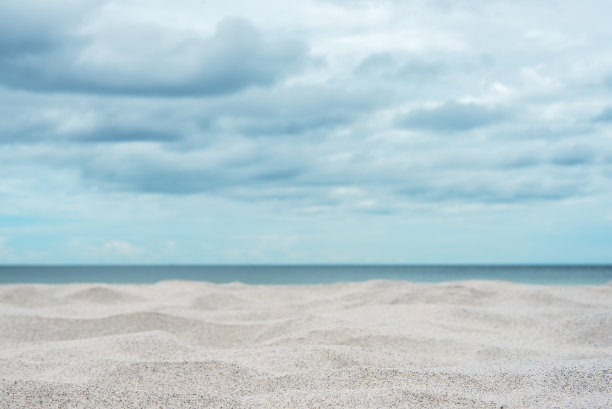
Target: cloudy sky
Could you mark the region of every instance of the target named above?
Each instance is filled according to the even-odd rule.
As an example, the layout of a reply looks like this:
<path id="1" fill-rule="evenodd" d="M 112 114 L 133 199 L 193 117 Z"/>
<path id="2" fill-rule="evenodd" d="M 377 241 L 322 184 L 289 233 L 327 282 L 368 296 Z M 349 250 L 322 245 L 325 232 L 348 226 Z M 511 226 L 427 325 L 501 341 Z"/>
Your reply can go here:
<path id="1" fill-rule="evenodd" d="M 258 0 L 120 0 L 0 1 L 0 263 L 571 263 L 612 263 L 612 33 L 610 0 L 559 1 L 529 0 Z"/>

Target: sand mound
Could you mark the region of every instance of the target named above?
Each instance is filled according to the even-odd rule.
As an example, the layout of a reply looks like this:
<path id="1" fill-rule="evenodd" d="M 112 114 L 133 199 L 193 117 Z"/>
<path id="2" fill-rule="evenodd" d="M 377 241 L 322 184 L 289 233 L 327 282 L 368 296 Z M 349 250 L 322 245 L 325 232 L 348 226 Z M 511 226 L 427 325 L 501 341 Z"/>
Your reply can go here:
<path id="1" fill-rule="evenodd" d="M 139 297 L 125 291 L 121 291 L 117 289 L 110 288 L 109 286 L 95 286 L 76 291 L 64 297 L 67 301 L 77 300 L 99 304 L 107 304 L 130 303 L 141 301 L 143 300 Z"/>
<path id="2" fill-rule="evenodd" d="M 18 307 L 32 308 L 56 306 L 62 304 L 61 300 L 54 297 L 52 289 L 34 285 L 28 286 L 4 285 L 6 286 L 0 286 L 0 304 Z"/>
<path id="3" fill-rule="evenodd" d="M 225 408 L 271 407 L 284 408 L 462 407 L 467 408 L 612 407 L 612 286 L 550 287 L 481 281 L 435 284 L 378 281 L 317 286 L 250 286 L 238 283 L 224 285 L 175 281 L 146 286 L 124 285 L 0 285 L 0 408 L 106 407 Z"/>

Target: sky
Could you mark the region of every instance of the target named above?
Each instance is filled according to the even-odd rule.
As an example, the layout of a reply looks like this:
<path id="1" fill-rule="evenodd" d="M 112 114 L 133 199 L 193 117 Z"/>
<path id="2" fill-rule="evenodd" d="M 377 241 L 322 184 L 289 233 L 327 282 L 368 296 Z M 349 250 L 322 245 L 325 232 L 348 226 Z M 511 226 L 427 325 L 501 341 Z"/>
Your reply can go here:
<path id="1" fill-rule="evenodd" d="M 366 263 L 371 264 L 612 263 L 612 28 L 610 0 L 528 0 L 258 0 L 146 0 L 0 1 L 0 264 L 307 264 Z"/>

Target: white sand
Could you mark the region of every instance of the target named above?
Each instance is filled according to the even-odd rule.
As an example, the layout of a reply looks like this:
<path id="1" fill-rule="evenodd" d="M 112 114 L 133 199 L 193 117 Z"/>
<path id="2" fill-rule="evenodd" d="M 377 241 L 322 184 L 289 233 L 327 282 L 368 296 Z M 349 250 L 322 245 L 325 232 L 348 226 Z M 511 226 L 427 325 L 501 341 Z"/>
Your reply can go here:
<path id="1" fill-rule="evenodd" d="M 164 282 L 153 285 L 0 285 L 0 408 L 131 408 L 136 407 L 213 408 L 375 408 L 379 407 L 414 408 L 525 408 L 544 407 L 581 408 L 612 407 L 612 286 L 543 287 L 484 281 L 437 284 L 374 282 L 317 286 L 250 286 L 239 284 L 219 285 L 191 282 Z"/>

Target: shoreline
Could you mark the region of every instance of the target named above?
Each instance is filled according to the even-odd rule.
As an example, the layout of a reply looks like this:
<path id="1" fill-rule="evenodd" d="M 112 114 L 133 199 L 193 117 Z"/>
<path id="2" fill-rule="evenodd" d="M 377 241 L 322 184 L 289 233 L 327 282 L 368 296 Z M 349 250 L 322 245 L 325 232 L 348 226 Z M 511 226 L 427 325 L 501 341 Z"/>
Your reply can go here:
<path id="1" fill-rule="evenodd" d="M 256 285 L 308 285 L 385 280 L 421 283 L 440 283 L 452 281 L 481 280 L 496 280 L 528 284 L 551 285 L 608 285 L 612 280 L 612 266 L 592 265 L 572 266 L 520 265 L 514 266 L 478 265 L 448 266 L 386 265 L 373 266 L 363 265 L 341 265 L 319 266 L 300 265 L 286 266 L 275 265 L 231 266 L 158 266 L 0 266 L 0 284 L 36 283 L 67 284 L 78 282 L 120 284 L 153 284 L 160 281 L 175 280 L 207 282 L 222 284 L 235 281 Z"/>
<path id="2" fill-rule="evenodd" d="M 73 286 L 92 287 L 141 287 L 162 286 L 168 284 L 182 284 L 207 285 L 223 287 L 233 287 L 237 286 L 267 288 L 302 288 L 306 289 L 315 287 L 342 286 L 377 284 L 429 286 L 484 284 L 493 284 L 546 288 L 593 288 L 612 287 L 612 280 L 604 283 L 593 284 L 553 283 L 529 283 L 498 279 L 462 279 L 432 282 L 389 279 L 374 279 L 317 283 L 301 283 L 297 284 L 287 283 L 251 283 L 242 281 L 214 282 L 203 280 L 181 279 L 164 279 L 153 282 L 137 282 L 81 281 L 67 283 L 37 282 L 14 282 L 0 283 L 0 293 L 3 288 L 36 286 L 47 287 L 68 287 Z"/>

